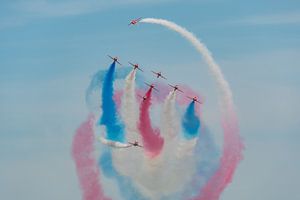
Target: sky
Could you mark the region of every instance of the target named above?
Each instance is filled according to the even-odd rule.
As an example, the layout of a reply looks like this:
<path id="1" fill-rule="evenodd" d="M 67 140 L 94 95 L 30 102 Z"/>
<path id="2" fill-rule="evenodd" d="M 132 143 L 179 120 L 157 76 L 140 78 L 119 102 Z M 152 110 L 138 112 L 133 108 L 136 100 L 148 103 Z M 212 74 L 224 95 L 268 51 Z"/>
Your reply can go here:
<path id="1" fill-rule="evenodd" d="M 125 0 L 121 1 L 81 0 L 39 0 L 16 1 L 2 0 L 0 4 L 0 153 L 1 160 L 0 171 L 0 193 L 2 199 L 33 199 L 80 200 L 81 196 L 74 166 L 70 152 L 72 138 L 75 130 L 88 114 L 84 95 L 92 75 L 98 70 L 107 68 L 111 61 L 107 58 L 107 54 L 118 55 L 121 62 L 137 62 L 146 69 L 163 71 L 171 83 L 188 84 L 205 96 L 204 115 L 205 120 L 217 139 L 222 136 L 218 125 L 219 113 L 216 88 L 207 67 L 194 49 L 178 35 L 159 26 L 144 24 L 128 27 L 129 20 L 139 17 L 151 17 L 168 19 L 185 27 L 199 37 L 213 53 L 215 59 L 220 65 L 232 89 L 240 123 L 240 130 L 245 144 L 244 159 L 239 166 L 232 183 L 222 195 L 221 200 L 263 200 L 300 199 L 299 189 L 300 149 L 300 77 L 300 2 L 291 0 L 282 1 L 266 0 L 239 1 L 235 0 L 159 0 Z"/>

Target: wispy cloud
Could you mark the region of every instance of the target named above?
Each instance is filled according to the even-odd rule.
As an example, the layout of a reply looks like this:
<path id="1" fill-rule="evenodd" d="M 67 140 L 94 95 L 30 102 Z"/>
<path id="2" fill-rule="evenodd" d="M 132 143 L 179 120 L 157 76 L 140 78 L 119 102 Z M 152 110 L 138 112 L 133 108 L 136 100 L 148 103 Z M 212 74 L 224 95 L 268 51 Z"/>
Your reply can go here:
<path id="1" fill-rule="evenodd" d="M 276 25 L 295 24 L 299 24 L 300 22 L 300 11 L 296 12 L 294 11 L 292 12 L 275 14 L 263 15 L 250 16 L 239 19 L 232 22 L 233 24 L 250 25 Z"/>
<path id="2" fill-rule="evenodd" d="M 41 0 L 34 0 L 20 1 L 10 2 L 5 5 L 5 8 L 8 14 L 2 14 L 0 21 L 0 29 L 27 24 L 29 22 L 36 19 L 45 18 L 55 18 L 59 17 L 80 15 L 90 13 L 96 12 L 114 7 L 115 6 L 122 6 L 146 4 L 156 4 L 163 3 L 177 0 L 121 0 L 123 1 L 117 0 L 104 1 L 98 0 L 63 0 L 59 1 Z M 4 9 L 3 7 L 0 11 Z"/>
<path id="3" fill-rule="evenodd" d="M 32 1 L 21 2 L 15 5 L 16 10 L 29 14 L 35 17 L 55 17 L 84 14 L 97 11 L 110 6 L 102 1 L 89 0 L 83 1 L 76 0 L 72 1 L 67 0 L 55 2 L 53 2 L 46 0 L 36 1 L 38 0 L 30 0 Z"/>

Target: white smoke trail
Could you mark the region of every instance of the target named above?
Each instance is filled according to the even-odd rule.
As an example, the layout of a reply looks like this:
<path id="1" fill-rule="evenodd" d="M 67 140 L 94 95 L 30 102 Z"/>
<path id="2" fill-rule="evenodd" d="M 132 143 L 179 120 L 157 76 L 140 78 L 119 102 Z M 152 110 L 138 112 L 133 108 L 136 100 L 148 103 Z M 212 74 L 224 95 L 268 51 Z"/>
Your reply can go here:
<path id="1" fill-rule="evenodd" d="M 165 141 L 167 142 L 172 139 L 178 134 L 179 128 L 179 119 L 177 118 L 175 105 L 176 99 L 176 92 L 172 91 L 171 91 L 166 98 L 163 106 L 162 119 L 161 132 L 164 137 L 165 137 Z"/>
<path id="2" fill-rule="evenodd" d="M 139 106 L 136 100 L 136 93 L 135 89 L 136 85 L 135 82 L 136 74 L 136 70 L 132 70 L 127 76 L 125 80 L 124 93 L 121 100 L 121 116 L 125 126 L 126 136 L 126 140 L 129 142 L 133 142 L 136 140 L 140 141 L 140 137 L 138 133 L 137 124 L 139 113 Z M 113 159 L 113 164 L 119 173 L 124 176 L 129 177 L 133 180 L 135 180 L 139 177 L 141 177 L 141 169 L 143 165 L 144 155 L 144 150 L 141 148 L 131 147 L 133 148 L 121 149 L 117 151 L 112 151 Z"/>
<path id="3" fill-rule="evenodd" d="M 109 140 L 106 139 L 102 137 L 98 137 L 98 140 L 102 143 L 108 146 L 110 146 L 116 148 L 127 148 L 132 146 L 131 144 L 123 143 L 115 141 Z"/>
<path id="4" fill-rule="evenodd" d="M 138 111 L 138 105 L 136 101 L 135 84 L 135 82 L 136 70 L 132 70 L 126 78 L 125 81 L 125 85 L 123 97 L 122 99 L 121 114 L 123 120 L 125 125 L 126 135 L 126 139 L 129 141 L 137 140 L 139 136 L 137 129 Z"/>
<path id="5" fill-rule="evenodd" d="M 166 97 L 163 108 L 162 117 L 162 133 L 165 138 L 165 146 L 163 154 L 164 154 L 169 151 L 166 149 L 171 148 L 167 145 L 173 145 L 173 150 L 175 149 L 170 156 L 174 156 L 174 153 L 178 162 L 180 158 L 181 159 L 185 157 L 183 156 L 189 156 L 193 154 L 194 148 L 197 142 L 197 137 L 192 140 L 187 140 L 183 138 L 178 135 L 180 128 L 180 122 L 176 112 L 175 104 L 176 102 L 176 92 L 172 91 L 171 91 L 167 97 Z M 176 140 L 175 144 L 170 141 L 174 139 Z M 164 157 L 170 157 L 165 155 Z"/>
<path id="6" fill-rule="evenodd" d="M 184 28 L 172 22 L 162 19 L 149 18 L 145 18 L 140 21 L 140 22 L 147 23 L 159 24 L 177 32 L 182 36 L 188 40 L 196 49 L 199 53 L 201 53 L 204 59 L 208 65 L 211 72 L 215 78 L 219 89 L 222 93 L 221 97 L 222 101 L 221 102 L 225 109 L 225 113 L 233 107 L 232 93 L 228 83 L 225 79 L 220 68 L 216 62 L 214 60 L 211 53 L 205 45 L 198 40 L 194 34 L 188 31 Z"/>

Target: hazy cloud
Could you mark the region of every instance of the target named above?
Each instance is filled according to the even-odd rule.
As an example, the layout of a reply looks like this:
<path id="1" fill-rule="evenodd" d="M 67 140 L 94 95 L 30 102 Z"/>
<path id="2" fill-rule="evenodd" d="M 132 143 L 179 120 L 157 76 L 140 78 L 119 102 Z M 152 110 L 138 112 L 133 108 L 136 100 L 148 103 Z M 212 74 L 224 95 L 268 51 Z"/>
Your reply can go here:
<path id="1" fill-rule="evenodd" d="M 232 22 L 234 24 L 254 25 L 274 25 L 293 24 L 299 24 L 300 22 L 300 12 L 290 12 L 286 13 L 283 13 L 266 15 L 262 15 L 250 16 L 239 19 Z"/>
<path id="2" fill-rule="evenodd" d="M 40 0 L 34 0 L 22 1 L 18 0 L 18 1 L 6 3 L 0 11 L 5 11 L 0 20 L 0 29 L 22 25 L 23 25 L 35 19 L 44 18 L 70 16 L 80 15 L 90 13 L 96 12 L 116 6 L 140 5 L 143 4 L 158 4 L 177 0 L 114 0 L 108 1 L 100 0 L 64 0 L 60 1 Z"/>

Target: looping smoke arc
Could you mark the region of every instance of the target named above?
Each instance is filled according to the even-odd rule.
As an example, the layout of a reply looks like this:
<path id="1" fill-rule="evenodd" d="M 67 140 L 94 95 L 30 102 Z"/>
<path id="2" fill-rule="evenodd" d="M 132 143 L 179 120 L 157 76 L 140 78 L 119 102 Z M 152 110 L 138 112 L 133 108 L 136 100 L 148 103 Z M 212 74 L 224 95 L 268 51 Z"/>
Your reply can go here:
<path id="1" fill-rule="evenodd" d="M 148 154 L 154 157 L 158 155 L 162 149 L 163 148 L 164 140 L 160 135 L 160 133 L 159 129 L 153 128 L 151 124 L 150 114 L 149 112 L 151 104 L 152 87 L 146 93 L 145 95 L 146 99 L 141 102 L 140 107 L 140 114 L 138 126 L 143 142 L 143 143 Z"/>
<path id="2" fill-rule="evenodd" d="M 213 58 L 211 53 L 205 45 L 192 33 L 188 31 L 184 28 L 172 22 L 162 19 L 149 18 L 145 18 L 140 21 L 142 23 L 149 23 L 161 25 L 178 33 L 190 42 L 203 57 L 205 61 L 208 65 L 211 72 L 217 84 L 218 88 L 221 93 L 220 95 L 221 99 L 222 121 L 224 136 L 223 150 L 223 154 L 220 160 L 220 164 L 219 168 L 215 174 L 201 191 L 195 199 L 204 200 L 217 200 L 225 188 L 231 181 L 235 170 L 238 164 L 242 158 L 243 145 L 239 135 L 238 123 L 234 107 L 232 96 L 232 92 L 227 81 L 225 79 L 220 68 Z"/>
<path id="3" fill-rule="evenodd" d="M 217 83 L 222 111 L 221 119 L 224 136 L 222 155 L 219 157 L 219 151 L 201 119 L 197 114 L 194 101 L 190 103 L 183 114 L 178 112 L 176 108 L 186 106 L 176 99 L 176 92 L 172 91 L 164 95 L 158 94 L 160 99 L 164 98 L 163 102 L 151 101 L 152 88 L 148 89 L 142 100 L 138 103 L 136 97 L 140 82 L 136 78 L 136 71 L 132 70 L 121 73 L 121 69 L 116 67 L 115 60 L 106 71 L 100 71 L 94 76 L 86 93 L 87 104 L 91 112 L 96 106 L 90 105 L 94 102 L 92 93 L 96 91 L 102 95 L 96 99 L 102 109 L 98 123 L 94 124 L 94 118 L 90 116 L 77 130 L 73 140 L 72 152 L 84 200 L 107 200 L 111 198 L 115 199 L 136 200 L 165 200 L 182 199 L 205 200 L 218 200 L 222 192 L 231 181 L 235 170 L 242 157 L 243 145 L 239 135 L 238 122 L 234 108 L 231 90 L 220 69 L 206 46 L 202 43 L 190 32 L 176 24 L 162 19 L 146 18 L 139 22 L 158 24 L 177 32 L 189 41 L 203 57 Z M 156 126 L 152 121 L 150 109 L 154 106 L 163 103 L 161 113 L 161 129 L 152 127 Z M 101 135 L 98 139 L 101 143 L 98 165 L 94 157 L 95 150 L 93 145 L 96 138 L 94 134 Z M 124 89 L 115 91 L 114 79 L 125 79 Z M 133 140 L 143 141 L 143 148 L 133 147 Z M 99 125 L 106 130 L 99 133 L 94 131 L 94 125 Z M 100 175 L 104 175 L 104 179 L 100 179 Z"/>

